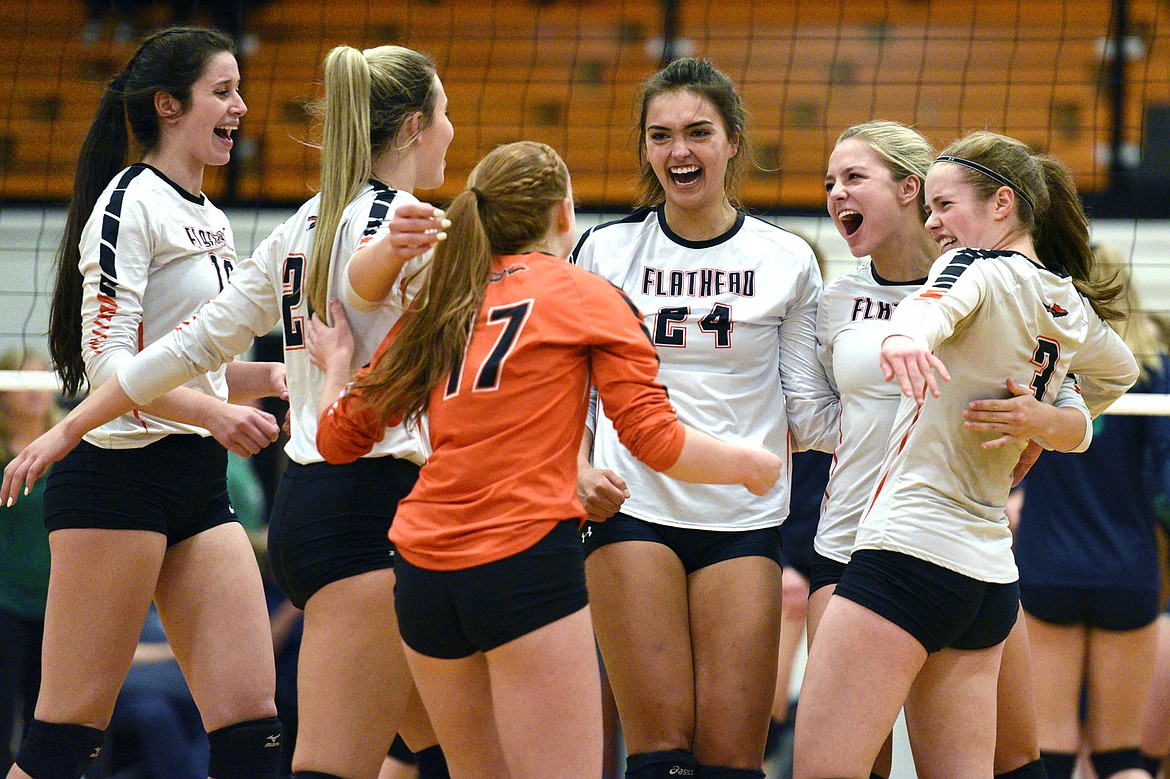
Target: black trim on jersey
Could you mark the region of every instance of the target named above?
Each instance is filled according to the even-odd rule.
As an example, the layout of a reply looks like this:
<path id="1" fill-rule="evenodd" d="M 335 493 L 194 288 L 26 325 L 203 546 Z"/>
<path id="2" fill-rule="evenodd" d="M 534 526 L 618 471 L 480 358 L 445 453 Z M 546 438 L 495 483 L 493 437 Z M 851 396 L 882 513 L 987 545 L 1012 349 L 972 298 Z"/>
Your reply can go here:
<path id="1" fill-rule="evenodd" d="M 169 185 L 184 199 L 201 206 L 205 204 L 205 196 L 201 193 L 197 195 L 191 193 L 170 179 L 158 169 L 146 163 L 137 163 L 130 168 L 140 167 L 150 170 L 163 181 Z"/>
<path id="2" fill-rule="evenodd" d="M 129 167 L 121 176 L 112 192 L 103 214 L 101 226 L 101 238 L 99 244 L 99 264 L 101 271 L 99 282 L 99 292 L 111 298 L 116 297 L 117 283 L 116 250 L 125 193 L 133 179 L 149 167 L 142 164 L 136 164 Z"/>
<path id="3" fill-rule="evenodd" d="M 871 259 L 869 265 L 869 269 L 872 277 L 879 286 L 914 286 L 918 287 L 924 285 L 927 281 L 927 277 L 908 281 L 893 281 L 885 279 L 879 274 Z"/>
<path id="4" fill-rule="evenodd" d="M 375 197 L 370 209 L 367 223 L 361 237 L 368 237 L 376 234 L 386 219 L 390 206 L 397 194 L 397 191 L 372 178 L 369 183 L 375 190 Z"/>
<path id="5" fill-rule="evenodd" d="M 963 273 L 978 259 L 998 255 L 1005 255 L 1010 253 L 965 248 L 955 251 L 945 268 L 941 271 L 931 286 L 932 289 L 949 290 Z"/>
<path id="6" fill-rule="evenodd" d="M 652 210 L 648 208 L 644 208 L 636 211 L 629 215 L 619 219 L 601 223 L 590 228 L 583 233 L 571 253 L 568 259 L 570 263 L 576 265 L 579 253 L 586 241 L 595 231 L 615 225 L 626 224 L 635 224 L 643 222 L 647 216 Z"/>
<path id="7" fill-rule="evenodd" d="M 728 241 L 736 235 L 742 227 L 745 221 L 745 213 L 737 210 L 736 219 L 731 228 L 715 238 L 701 241 L 694 241 L 683 238 L 674 232 L 667 223 L 664 212 L 664 203 L 654 209 L 656 213 L 659 226 L 663 232 L 671 241 L 687 248 L 702 249 L 717 246 Z"/>
<path id="8" fill-rule="evenodd" d="M 979 259 L 999 259 L 1017 256 L 1026 260 L 1039 270 L 1051 273 L 1059 278 L 1071 278 L 1066 268 L 1060 265 L 1050 268 L 1038 262 L 1015 250 L 999 250 L 963 248 L 954 251 L 954 256 L 935 282 L 932 288 L 950 289 L 954 282 L 971 263 Z"/>

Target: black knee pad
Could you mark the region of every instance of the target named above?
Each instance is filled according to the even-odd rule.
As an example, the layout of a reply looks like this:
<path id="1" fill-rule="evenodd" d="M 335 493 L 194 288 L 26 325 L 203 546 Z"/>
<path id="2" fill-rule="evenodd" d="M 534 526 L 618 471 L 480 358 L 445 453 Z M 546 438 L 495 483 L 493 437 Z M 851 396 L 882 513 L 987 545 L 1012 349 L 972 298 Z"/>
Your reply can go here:
<path id="1" fill-rule="evenodd" d="M 698 769 L 697 760 L 689 750 L 665 750 L 661 751 L 631 754 L 627 757 L 625 778 L 630 779 L 675 779 L 679 777 L 696 777 Z"/>
<path id="2" fill-rule="evenodd" d="M 698 769 L 697 777 L 704 779 L 765 779 L 765 773 L 761 770 L 734 768 L 714 766 L 700 765 Z"/>
<path id="3" fill-rule="evenodd" d="M 209 733 L 210 748 L 209 775 L 214 779 L 275 779 L 279 777 L 282 728 L 278 718 L 266 718 L 237 723 Z"/>
<path id="4" fill-rule="evenodd" d="M 101 750 L 103 742 L 103 731 L 82 725 L 63 723 L 49 723 L 34 718 L 28 723 L 15 763 L 26 773 L 34 779 L 79 779 Z"/>
<path id="5" fill-rule="evenodd" d="M 1005 773 L 995 774 L 994 779 L 1048 779 L 1048 775 L 1044 763 L 1042 759 L 1038 759 Z"/>
<path id="6" fill-rule="evenodd" d="M 1146 768 L 1139 747 L 1134 747 L 1091 753 L 1090 758 L 1098 779 L 1106 779 L 1121 771 Z"/>

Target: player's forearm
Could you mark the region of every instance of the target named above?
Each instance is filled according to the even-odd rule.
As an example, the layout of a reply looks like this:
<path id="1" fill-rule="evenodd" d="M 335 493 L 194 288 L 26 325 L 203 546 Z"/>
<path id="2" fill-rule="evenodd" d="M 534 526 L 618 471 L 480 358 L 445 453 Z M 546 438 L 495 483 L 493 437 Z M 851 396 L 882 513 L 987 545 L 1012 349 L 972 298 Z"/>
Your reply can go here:
<path id="1" fill-rule="evenodd" d="M 367 308 L 384 300 L 389 296 L 407 260 L 393 251 L 389 240 L 384 239 L 367 245 L 355 251 L 347 267 L 349 302 L 361 308 Z M 358 296 L 358 300 L 353 300 L 353 295 Z"/>
<path id="2" fill-rule="evenodd" d="M 1084 411 L 1075 407 L 1060 408 L 1047 404 L 1041 404 L 1034 434 L 1030 437 L 1038 439 L 1046 446 L 1056 451 L 1071 452 L 1081 447 L 1086 435 L 1086 428 L 1090 423 Z"/>
<path id="3" fill-rule="evenodd" d="M 280 394 L 281 388 L 273 385 L 279 368 L 277 363 L 267 362 L 233 361 L 227 365 L 225 375 L 229 391 L 229 402 L 235 403 L 274 396 Z"/>

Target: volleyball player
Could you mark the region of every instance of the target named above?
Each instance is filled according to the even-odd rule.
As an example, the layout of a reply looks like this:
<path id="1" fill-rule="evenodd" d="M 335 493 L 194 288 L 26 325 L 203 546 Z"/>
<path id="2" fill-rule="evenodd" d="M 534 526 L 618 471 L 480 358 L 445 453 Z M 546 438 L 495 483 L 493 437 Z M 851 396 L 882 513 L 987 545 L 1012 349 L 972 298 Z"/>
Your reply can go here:
<path id="1" fill-rule="evenodd" d="M 922 134 L 896 122 L 878 120 L 851 127 L 841 134 L 829 159 L 825 180 L 828 212 L 853 255 L 868 260 L 854 273 L 839 277 L 827 286 L 818 309 L 818 335 L 821 358 L 842 400 L 841 430 L 816 540 L 810 600 L 809 638 L 812 642 L 821 616 L 849 559 L 860 520 L 879 471 L 901 396 L 899 388 L 883 380 L 878 362 L 880 344 L 897 303 L 921 287 L 939 249 L 924 228 L 924 181 L 936 154 Z M 1018 621 L 1005 648 L 997 700 L 996 775 L 1020 779 L 1042 775 L 1036 729 L 1032 677 L 1026 626 Z M 1074 407 L 1059 410 L 1028 395 L 987 403 L 979 418 L 1002 422 L 1010 413 L 1012 429 L 998 429 L 1024 439 L 1046 434 L 1051 426 L 1063 424 L 1086 432 L 1087 413 L 1071 380 L 1067 380 L 1055 403 Z M 889 776 L 892 740 L 886 739 L 873 773 Z M 1091 427 L 1076 448 L 1083 449 L 1091 440 Z"/>
<path id="2" fill-rule="evenodd" d="M 121 416 L 87 435 L 49 474 L 44 501 L 52 558 L 42 659 L 43 677 L 36 709 L 9 777 L 80 777 L 97 753 L 153 597 L 210 736 L 210 770 L 213 777 L 277 777 L 281 729 L 274 702 L 274 659 L 262 584 L 248 538 L 230 508 L 225 482 L 227 450 L 250 455 L 274 440 L 279 429 L 271 415 L 223 401 L 274 394 L 284 386 L 281 365 L 248 363 L 202 376 L 137 412 Z M 205 166 L 228 163 L 234 132 L 246 111 L 231 41 L 212 31 L 176 27 L 148 37 L 105 90 L 80 155 L 59 261 L 51 316 L 50 349 L 67 394 L 75 394 L 85 381 L 96 387 L 139 350 L 188 320 L 224 286 L 236 259 L 227 218 L 201 192 Z M 121 171 L 128 148 L 127 122 L 145 156 Z"/>
<path id="3" fill-rule="evenodd" d="M 744 213 L 735 206 L 737 183 L 749 161 L 743 103 L 729 79 L 706 60 L 682 58 L 651 77 L 643 87 L 638 138 L 642 211 L 586 232 L 574 253 L 574 262 L 623 288 L 642 312 L 662 361 L 662 378 L 683 421 L 722 436 L 788 453 L 791 432 L 798 447 L 830 450 L 836 436 L 836 400 L 817 362 L 814 328 L 821 278 L 812 249 L 803 239 Z M 628 749 L 627 777 L 641 779 L 688 771 L 728 777 L 759 777 L 775 684 L 781 598 L 780 527 L 788 511 L 788 478 L 768 494 L 749 499 L 734 488 L 674 483 L 638 462 L 600 413 L 595 434 L 583 442 L 579 488 L 592 519 L 585 536 L 586 564 L 599 644 L 615 696 Z"/>
<path id="4" fill-rule="evenodd" d="M 567 168 L 556 152 L 544 144 L 521 142 L 496 148 L 473 169 L 467 190 L 451 203 L 449 237 L 435 251 L 428 280 L 400 331 L 392 331 L 373 363 L 322 417 L 317 445 L 329 461 L 344 462 L 359 456 L 382 437 L 385 424 L 427 413 L 433 452 L 390 529 L 398 551 L 397 610 L 411 670 L 455 777 L 485 776 L 493 755 L 502 754 L 512 778 L 597 776 L 601 770 L 600 684 L 578 532 L 583 509 L 575 494 L 576 460 L 586 416 L 590 381 L 596 383 L 610 419 L 633 452 L 673 478 L 745 485 L 756 495 L 769 493 L 781 472 L 781 458 L 762 449 L 721 442 L 679 423 L 657 378 L 658 358 L 633 304 L 609 283 L 564 262 L 577 236 Z"/>
<path id="5" fill-rule="evenodd" d="M 1075 370 L 1091 412 L 1098 414 L 1137 377 L 1133 356 L 1101 317 L 1117 318 L 1116 290 L 1094 283 L 1086 219 L 1069 172 L 1055 160 L 1034 153 L 1015 140 L 988 133 L 975 133 L 953 144 L 933 165 L 926 180 L 927 228 L 945 254 L 932 266 L 927 285 L 897 306 L 880 352 L 884 376 L 897 381 L 904 394 L 886 458 L 859 527 L 851 558 L 823 615 L 811 651 L 797 716 L 796 777 L 865 777 L 904 701 L 920 776 L 976 777 L 993 773 L 996 682 L 1003 645 L 1019 611 L 1017 577 L 1003 508 L 1023 442 L 960 421 L 970 401 L 998 392 L 1007 376 L 1048 402 L 1070 370 Z M 1057 448 L 1074 448 L 1084 434 L 1060 430 L 1047 443 Z M 942 389 L 931 370 L 951 382 Z"/>
<path id="6" fill-rule="evenodd" d="M 219 367 L 281 321 L 292 409 L 292 436 L 286 449 L 291 462 L 276 491 L 268 547 L 277 581 L 292 602 L 306 611 L 298 671 L 298 734 L 292 769 L 298 778 L 375 777 L 404 716 L 413 689 L 399 642 L 393 607 L 393 548 L 386 536 L 398 501 L 411 490 L 428 448 L 413 427 L 396 427 L 366 456 L 344 467 L 325 464 L 314 442 L 324 374 L 312 366 L 304 342 L 311 312 L 326 313 L 328 300 L 346 291 L 345 263 L 386 233 L 397 208 L 419 202 L 409 193 L 417 186 L 432 188 L 443 183 L 445 153 L 454 133 L 446 114 L 446 96 L 432 62 L 422 54 L 394 45 L 359 51 L 340 45 L 326 57 L 321 190 L 269 236 L 237 270 L 230 287 L 201 310 L 197 319 L 121 370 L 115 386 L 91 396 L 68 422 L 75 429 L 136 402 L 146 402 L 182 380 Z M 391 278 L 401 282 L 400 295 L 366 299 L 350 294 L 344 316 L 353 323 L 351 347 L 344 354 L 347 373 L 366 363 L 415 290 L 421 262 L 416 260 Z M 417 699 L 408 739 L 418 748 L 434 744 Z M 377 241 L 372 251 L 382 252 L 391 241 Z"/>
<path id="7" fill-rule="evenodd" d="M 1157 639 L 1155 622 L 1160 610 L 1160 565 L 1148 496 L 1170 487 L 1170 421 L 1165 416 L 1109 416 L 1100 418 L 1094 444 L 1084 455 L 1043 456 L 1022 483 L 1025 496 L 1014 546 L 1020 574 L 1020 591 L 1036 663 L 1040 740 L 1049 779 L 1070 779 L 1079 751 L 1088 750 L 1097 778 L 1145 776 L 1146 765 L 1140 752 L 1143 706 L 1153 678 Z M 1140 362 L 1141 377 L 1133 392 L 1164 392 L 1170 389 L 1170 362 L 1157 325 L 1143 313 L 1117 250 L 1099 246 L 1096 251 L 1102 277 L 1123 272 L 1125 320 L 1118 328 Z"/>

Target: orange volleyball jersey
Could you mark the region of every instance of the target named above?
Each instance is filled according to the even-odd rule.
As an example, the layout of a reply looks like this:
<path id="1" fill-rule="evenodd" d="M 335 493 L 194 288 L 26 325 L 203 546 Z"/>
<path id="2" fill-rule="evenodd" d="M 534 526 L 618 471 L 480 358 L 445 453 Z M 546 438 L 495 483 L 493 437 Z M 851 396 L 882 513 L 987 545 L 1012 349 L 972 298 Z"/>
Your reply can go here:
<path id="1" fill-rule="evenodd" d="M 498 560 L 533 546 L 557 522 L 585 514 L 576 494 L 576 459 L 583 432 L 591 382 L 595 383 L 622 441 L 637 456 L 658 471 L 676 463 L 685 436 L 658 378 L 658 358 L 633 304 L 609 282 L 551 255 L 533 254 L 497 257 L 461 370 L 434 389 L 427 411 L 433 452 L 411 494 L 401 502 L 389 535 L 410 563 L 434 570 L 457 570 Z M 347 462 L 366 452 L 381 437 L 384 426 L 355 390 L 341 397 L 322 418 L 316 444 L 329 462 Z M 374 363 L 398 334 L 393 330 L 374 357 Z"/>

